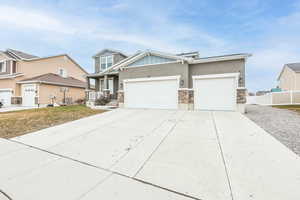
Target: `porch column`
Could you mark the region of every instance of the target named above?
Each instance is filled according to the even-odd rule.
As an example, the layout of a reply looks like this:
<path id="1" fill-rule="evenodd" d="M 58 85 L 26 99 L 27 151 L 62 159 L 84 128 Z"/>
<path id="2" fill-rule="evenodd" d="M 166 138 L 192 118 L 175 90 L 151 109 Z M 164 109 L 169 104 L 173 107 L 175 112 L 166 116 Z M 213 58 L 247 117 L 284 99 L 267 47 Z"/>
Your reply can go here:
<path id="1" fill-rule="evenodd" d="M 86 77 L 87 84 L 86 89 L 90 89 L 90 78 L 88 77 Z"/>
<path id="2" fill-rule="evenodd" d="M 108 78 L 106 74 L 104 77 L 104 90 L 108 90 Z"/>

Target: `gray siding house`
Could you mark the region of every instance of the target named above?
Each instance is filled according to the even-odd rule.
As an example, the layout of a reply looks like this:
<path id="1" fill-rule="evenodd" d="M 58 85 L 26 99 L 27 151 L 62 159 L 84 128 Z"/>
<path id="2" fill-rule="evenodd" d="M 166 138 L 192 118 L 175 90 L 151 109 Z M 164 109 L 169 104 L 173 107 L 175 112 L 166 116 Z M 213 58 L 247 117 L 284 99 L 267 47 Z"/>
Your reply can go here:
<path id="1" fill-rule="evenodd" d="M 250 54 L 237 54 L 209 57 L 200 57 L 198 52 L 194 52 L 178 54 L 172 54 L 149 50 L 143 51 L 139 51 L 133 55 L 129 56 L 119 51 L 107 49 L 104 49 L 94 56 L 95 64 L 95 73 L 87 75 L 87 79 L 94 79 L 96 86 L 96 92 L 100 93 L 113 99 L 117 99 L 120 107 L 133 108 L 145 108 L 199 110 L 227 110 L 244 112 L 246 100 L 245 96 L 246 92 L 245 83 L 245 63 Z M 94 99 L 89 99 L 91 104 Z"/>

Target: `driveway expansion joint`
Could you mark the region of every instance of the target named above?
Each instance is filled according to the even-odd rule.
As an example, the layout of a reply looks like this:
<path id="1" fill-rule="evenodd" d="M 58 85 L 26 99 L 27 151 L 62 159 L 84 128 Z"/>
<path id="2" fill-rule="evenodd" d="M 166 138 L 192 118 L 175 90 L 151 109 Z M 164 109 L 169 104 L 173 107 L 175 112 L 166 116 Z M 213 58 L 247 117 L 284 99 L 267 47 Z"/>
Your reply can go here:
<path id="1" fill-rule="evenodd" d="M 219 133 L 217 127 L 215 118 L 214 113 L 215 112 L 211 111 L 211 115 L 214 128 L 220 151 L 222 159 L 222 160 L 226 174 L 227 182 L 228 182 L 228 186 L 230 190 L 231 199 L 234 200 L 233 195 L 232 188 L 229 176 L 229 171 L 227 167 L 223 150 L 220 140 Z"/>

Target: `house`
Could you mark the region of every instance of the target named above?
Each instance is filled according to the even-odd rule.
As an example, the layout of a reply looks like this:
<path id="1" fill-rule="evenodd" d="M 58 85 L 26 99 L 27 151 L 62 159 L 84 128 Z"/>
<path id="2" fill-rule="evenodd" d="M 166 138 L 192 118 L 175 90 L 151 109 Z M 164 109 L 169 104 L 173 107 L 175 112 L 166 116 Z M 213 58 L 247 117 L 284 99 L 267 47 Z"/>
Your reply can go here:
<path id="1" fill-rule="evenodd" d="M 39 57 L 15 50 L 11 49 L 7 49 L 6 51 L 0 51 L 0 100 L 5 106 L 16 105 L 28 106 L 43 105 L 54 103 L 68 103 L 85 98 L 86 79 L 85 77 L 87 72 L 69 56 L 65 54 L 47 57 Z"/>
<path id="2" fill-rule="evenodd" d="M 179 54 L 172 54 L 151 50 L 139 51 L 133 55 L 129 56 L 119 51 L 110 49 L 105 49 L 93 56 L 95 63 L 95 73 L 87 75 L 89 84 L 90 79 L 94 79 L 96 84 L 96 91 L 101 94 L 118 100 L 120 107 L 133 108 L 185 109 L 188 110 L 198 109 L 203 110 L 239 110 L 243 113 L 246 101 L 245 74 L 245 63 L 250 54 L 237 54 L 209 57 L 201 57 L 198 52 L 185 53 Z M 90 98 L 88 103 L 92 103 L 94 99 Z"/>
<path id="3" fill-rule="evenodd" d="M 278 80 L 278 82 L 279 88 L 280 88 L 284 91 L 293 91 L 300 90 L 300 63 L 291 63 L 289 64 L 285 64 L 277 80 Z"/>

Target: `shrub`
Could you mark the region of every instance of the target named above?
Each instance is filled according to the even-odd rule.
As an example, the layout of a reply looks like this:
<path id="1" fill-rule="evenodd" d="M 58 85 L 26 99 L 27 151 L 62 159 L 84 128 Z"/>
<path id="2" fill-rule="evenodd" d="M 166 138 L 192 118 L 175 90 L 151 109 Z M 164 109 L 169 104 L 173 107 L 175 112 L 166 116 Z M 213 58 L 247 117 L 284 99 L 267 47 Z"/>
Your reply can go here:
<path id="1" fill-rule="evenodd" d="M 110 102 L 110 99 L 108 97 L 102 96 L 101 97 L 95 100 L 95 105 L 105 105 Z"/>
<path id="2" fill-rule="evenodd" d="M 85 104 L 86 100 L 84 98 L 82 99 L 77 99 L 75 102 L 75 104 L 81 104 L 79 105 Z"/>

